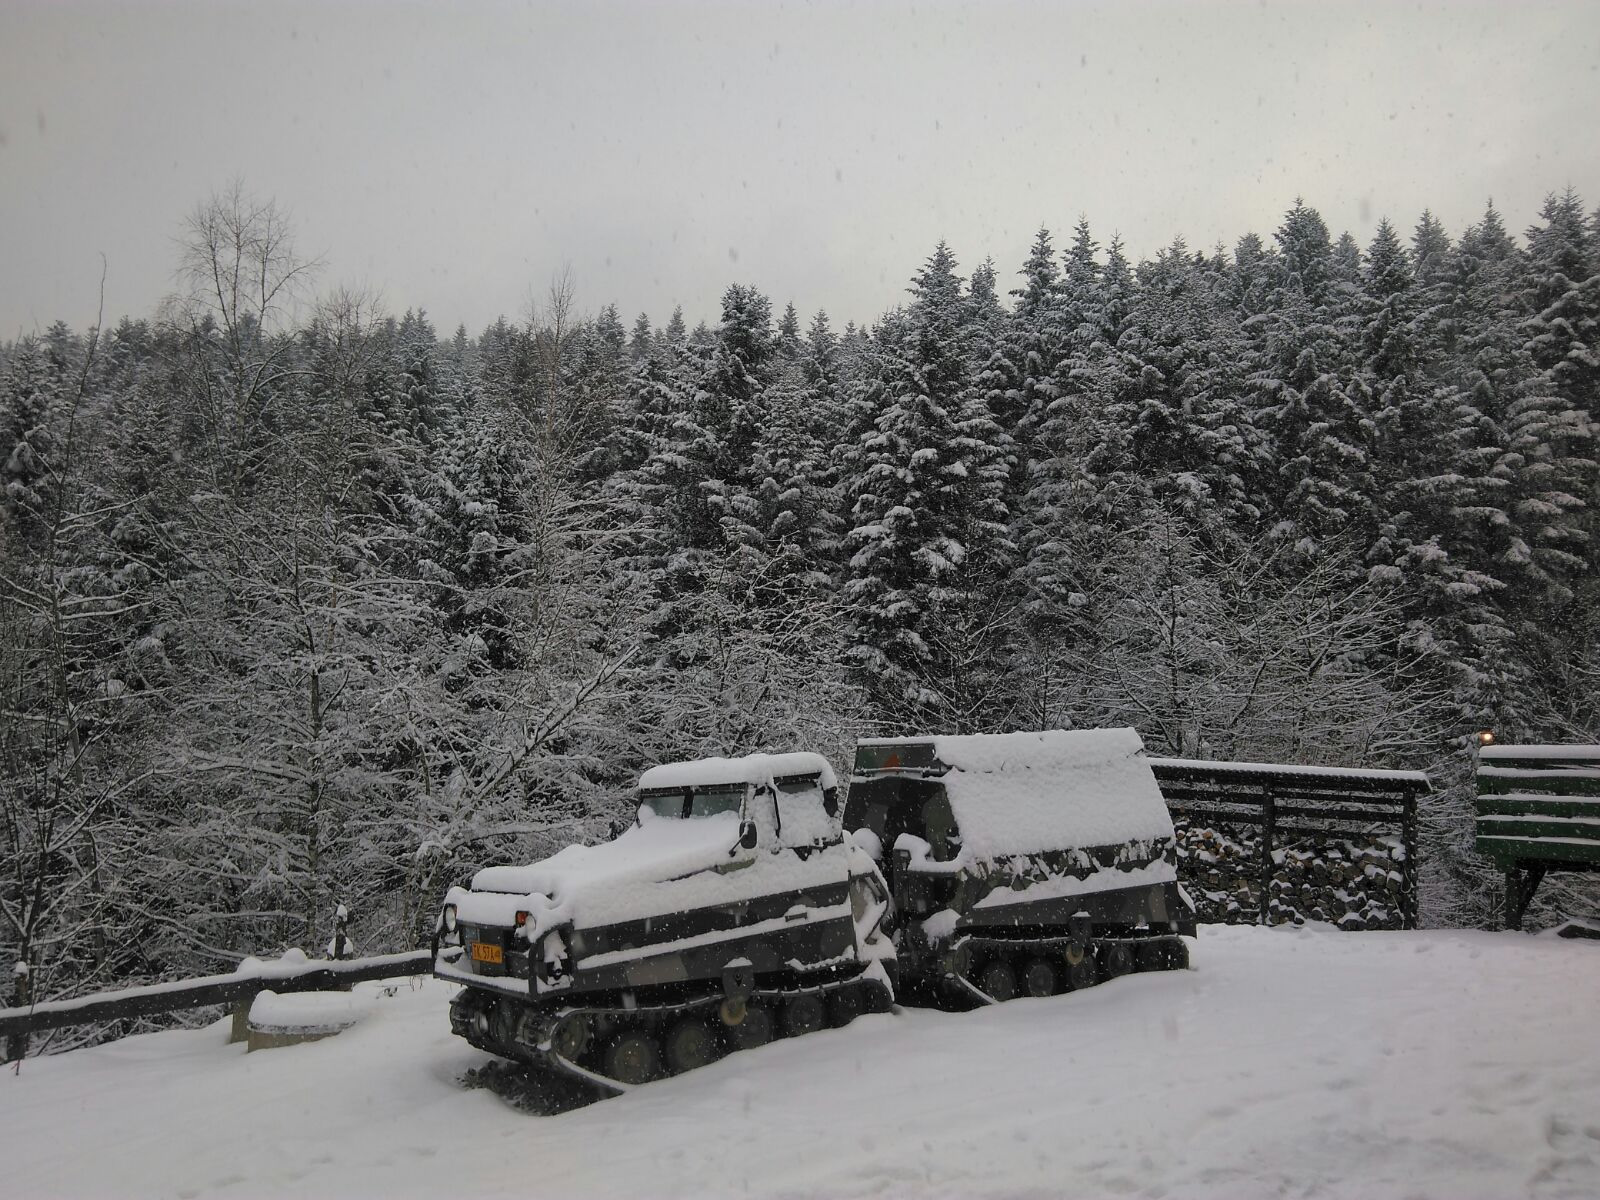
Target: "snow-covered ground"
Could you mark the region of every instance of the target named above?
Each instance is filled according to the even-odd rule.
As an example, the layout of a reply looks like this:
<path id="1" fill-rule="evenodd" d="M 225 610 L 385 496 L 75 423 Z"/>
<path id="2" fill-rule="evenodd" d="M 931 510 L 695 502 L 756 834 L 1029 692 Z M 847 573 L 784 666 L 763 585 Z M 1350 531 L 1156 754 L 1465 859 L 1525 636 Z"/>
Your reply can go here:
<path id="1" fill-rule="evenodd" d="M 956 1015 L 914 1010 L 775 1045 L 557 1117 L 531 1116 L 457 1080 L 485 1057 L 447 1033 L 447 985 L 429 981 L 378 998 L 364 1022 L 330 1041 L 251 1054 L 225 1044 L 226 1027 L 158 1034 L 28 1063 L 0 1081 L 0 1191 L 9 1196 L 371 1196 L 375 1197 L 850 1196 L 1496 1197 L 1600 1196 L 1600 944 L 1489 933 L 1350 933 L 1203 927 L 1190 972 L 1133 976 L 1084 993 Z"/>

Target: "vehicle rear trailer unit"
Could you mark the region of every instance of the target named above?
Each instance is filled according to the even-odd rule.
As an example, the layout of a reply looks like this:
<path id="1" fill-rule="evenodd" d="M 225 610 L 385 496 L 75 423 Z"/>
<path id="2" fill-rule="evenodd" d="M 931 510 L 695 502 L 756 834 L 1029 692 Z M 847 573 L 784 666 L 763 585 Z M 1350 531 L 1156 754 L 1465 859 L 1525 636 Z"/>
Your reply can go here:
<path id="1" fill-rule="evenodd" d="M 1194 910 L 1178 885 L 1172 821 L 1138 736 L 1132 729 L 862 740 L 858 744 L 844 823 L 880 862 L 895 904 L 899 975 L 905 1000 L 969 1006 L 1079 989 L 1134 971 L 1186 967 L 1189 953 L 1181 936 L 1195 934 Z"/>

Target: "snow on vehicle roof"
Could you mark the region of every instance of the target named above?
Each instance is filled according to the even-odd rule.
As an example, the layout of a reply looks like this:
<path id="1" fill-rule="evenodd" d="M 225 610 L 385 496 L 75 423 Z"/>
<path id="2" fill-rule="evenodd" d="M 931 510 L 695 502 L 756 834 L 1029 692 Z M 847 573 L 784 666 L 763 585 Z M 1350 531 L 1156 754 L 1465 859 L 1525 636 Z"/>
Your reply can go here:
<path id="1" fill-rule="evenodd" d="M 1334 767 L 1310 765 L 1168 758 L 1153 757 L 1148 760 L 1155 767 L 1194 768 L 1212 771 L 1246 774 L 1277 774 L 1293 776 L 1376 780 L 1381 781 L 1431 783 L 1425 772 L 1402 770 Z"/>
<path id="2" fill-rule="evenodd" d="M 756 754 L 735 758 L 718 757 L 659 765 L 644 772 L 638 785 L 641 790 L 690 788 L 736 784 L 764 785 L 772 783 L 775 779 L 798 776 L 820 775 L 822 788 L 827 789 L 836 787 L 836 779 L 831 766 L 823 756 L 808 751 L 776 754 Z"/>
<path id="3" fill-rule="evenodd" d="M 963 839 L 963 852 L 983 859 L 1172 837 L 1174 827 L 1136 730 L 1114 729 L 861 740 L 863 745 L 933 745 L 937 758 L 950 769 L 941 777 Z"/>
<path id="4" fill-rule="evenodd" d="M 1560 745 L 1509 745 L 1484 747 L 1479 752 L 1480 760 L 1490 762 L 1524 760 L 1574 760 L 1582 762 L 1600 761 L 1600 745 L 1585 745 L 1564 744 Z"/>

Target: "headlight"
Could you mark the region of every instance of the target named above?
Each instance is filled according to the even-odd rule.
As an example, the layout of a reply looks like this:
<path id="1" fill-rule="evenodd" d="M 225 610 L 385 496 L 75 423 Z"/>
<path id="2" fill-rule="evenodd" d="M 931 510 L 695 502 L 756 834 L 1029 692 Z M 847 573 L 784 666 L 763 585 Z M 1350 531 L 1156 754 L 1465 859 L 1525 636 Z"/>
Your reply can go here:
<path id="1" fill-rule="evenodd" d="M 454 933 L 457 927 L 457 907 L 453 904 L 446 904 L 443 910 L 443 921 L 444 927 L 447 932 Z"/>

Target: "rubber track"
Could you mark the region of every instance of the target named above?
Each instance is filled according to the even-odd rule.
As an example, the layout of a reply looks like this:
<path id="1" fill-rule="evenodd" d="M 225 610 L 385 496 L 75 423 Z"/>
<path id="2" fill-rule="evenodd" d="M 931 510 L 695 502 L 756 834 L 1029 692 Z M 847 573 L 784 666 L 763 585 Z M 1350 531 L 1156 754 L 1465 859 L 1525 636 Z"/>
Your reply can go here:
<path id="1" fill-rule="evenodd" d="M 968 936 L 957 942 L 955 946 L 966 945 L 973 948 L 975 961 L 981 952 L 1002 949 L 1008 952 L 1062 950 L 1075 944 L 1070 937 L 1006 939 Z M 1176 934 L 1161 934 L 1154 936 L 1115 937 L 1094 938 L 1085 950 L 1085 954 L 1092 955 L 1097 947 L 1115 944 L 1123 944 L 1134 948 L 1155 941 L 1180 940 Z M 966 976 L 946 975 L 945 979 L 985 1005 L 997 1005 L 1005 1003 L 986 992 L 973 980 Z M 1093 986 L 1107 981 L 1099 980 Z"/>
<path id="2" fill-rule="evenodd" d="M 519 1042 L 520 1049 L 537 1057 L 531 1065 L 548 1067 L 571 1079 L 619 1096 L 639 1086 L 614 1079 L 569 1059 L 554 1048 L 551 1037 L 559 1024 L 572 1015 L 583 1014 L 589 1021 L 601 1017 L 611 1018 L 621 1025 L 640 1022 L 641 1016 L 663 1024 L 681 1015 L 717 1009 L 725 998 L 714 994 L 673 1004 L 636 1006 L 632 1008 L 577 1006 L 548 1014 L 541 1020 L 537 1042 L 532 1046 Z M 825 1000 L 831 994 L 852 988 L 868 993 L 873 990 L 884 991 L 881 984 L 858 975 L 849 979 L 825 983 L 814 986 L 783 989 L 755 989 L 749 1002 L 764 1001 L 781 1003 L 805 995 L 815 995 Z"/>

